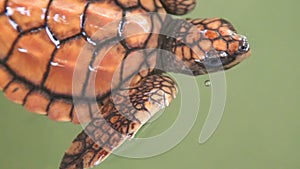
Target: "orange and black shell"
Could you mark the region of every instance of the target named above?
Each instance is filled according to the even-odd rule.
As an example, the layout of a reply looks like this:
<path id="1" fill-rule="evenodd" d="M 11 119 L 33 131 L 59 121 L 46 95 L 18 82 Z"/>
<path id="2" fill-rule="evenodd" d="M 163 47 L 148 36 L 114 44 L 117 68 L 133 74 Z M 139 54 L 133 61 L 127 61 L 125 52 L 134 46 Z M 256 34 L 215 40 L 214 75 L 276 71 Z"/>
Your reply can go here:
<path id="1" fill-rule="evenodd" d="M 160 32 L 164 18 L 157 15 L 147 15 L 148 12 L 166 13 L 159 0 L 103 0 L 99 1 L 93 0 L 0 0 L 0 23 L 1 27 L 0 40 L 0 88 L 10 100 L 22 104 L 30 111 L 45 115 L 54 120 L 79 122 L 72 98 L 80 98 L 84 106 L 94 95 L 99 104 L 108 96 L 112 90 L 116 89 L 142 69 L 152 69 L 155 65 L 156 53 L 150 50 L 157 48 L 158 34 L 148 32 Z M 139 15 L 138 20 L 144 23 L 142 27 L 129 17 Z M 89 105 L 82 108 L 89 112 Z M 90 90 L 88 86 L 95 86 L 95 90 Z M 88 113 L 83 118 L 90 119 Z"/>

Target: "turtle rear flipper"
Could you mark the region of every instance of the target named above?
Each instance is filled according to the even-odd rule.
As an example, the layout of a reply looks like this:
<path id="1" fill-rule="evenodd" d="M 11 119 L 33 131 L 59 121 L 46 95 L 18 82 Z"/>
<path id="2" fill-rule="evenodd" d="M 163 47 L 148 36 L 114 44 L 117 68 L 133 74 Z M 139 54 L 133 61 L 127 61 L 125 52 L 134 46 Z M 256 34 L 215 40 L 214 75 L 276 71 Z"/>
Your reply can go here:
<path id="1" fill-rule="evenodd" d="M 174 98 L 177 91 L 175 83 L 173 80 L 166 76 L 159 74 L 153 74 L 145 77 L 138 75 L 133 79 L 134 83 L 130 85 L 130 89 L 124 89 L 112 94 L 110 98 L 104 102 L 104 104 L 101 108 L 100 112 L 95 114 L 92 120 L 80 134 L 76 137 L 71 146 L 66 152 L 61 162 L 60 169 L 76 169 L 89 168 L 100 163 L 111 154 L 113 150 L 119 146 L 128 138 L 133 137 L 143 124 L 144 124 L 157 112 L 167 106 Z"/>

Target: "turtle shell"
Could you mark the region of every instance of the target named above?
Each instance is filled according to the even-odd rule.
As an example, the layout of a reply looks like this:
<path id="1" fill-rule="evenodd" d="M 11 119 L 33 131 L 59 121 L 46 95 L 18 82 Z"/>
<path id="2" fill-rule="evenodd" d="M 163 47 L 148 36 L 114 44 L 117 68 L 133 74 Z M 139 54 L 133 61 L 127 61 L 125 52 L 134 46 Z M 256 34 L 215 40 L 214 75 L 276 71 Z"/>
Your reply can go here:
<path id="1" fill-rule="evenodd" d="M 143 69 L 151 70 L 155 66 L 156 54 L 153 50 L 158 47 L 158 34 L 162 26 L 164 19 L 163 15 L 147 14 L 151 12 L 166 13 L 159 0 L 103 0 L 99 1 L 75 0 L 0 0 L 0 23 L 1 27 L 0 40 L 0 87 L 9 99 L 23 105 L 30 111 L 45 115 L 54 120 L 79 122 L 77 112 L 74 107 L 73 98 L 79 98 L 82 112 L 91 112 L 88 102 L 95 98 L 99 104 L 110 95 L 111 91 L 119 87 Z M 87 113 L 82 118 L 88 120 L 91 116 Z"/>

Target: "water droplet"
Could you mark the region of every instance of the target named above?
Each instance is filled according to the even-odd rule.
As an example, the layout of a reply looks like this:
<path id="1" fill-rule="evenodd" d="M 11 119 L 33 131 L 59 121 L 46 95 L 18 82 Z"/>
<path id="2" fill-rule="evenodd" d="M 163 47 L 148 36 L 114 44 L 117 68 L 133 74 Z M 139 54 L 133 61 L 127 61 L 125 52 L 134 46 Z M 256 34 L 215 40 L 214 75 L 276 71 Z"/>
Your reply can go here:
<path id="1" fill-rule="evenodd" d="M 92 38 L 87 38 L 87 40 L 91 45 L 96 46 L 98 44 L 91 39 Z M 85 32 L 85 34 L 86 34 L 86 33 Z"/>
<path id="2" fill-rule="evenodd" d="M 10 7 L 6 7 L 6 15 L 8 16 L 12 16 L 14 12 L 14 10 Z"/>
<path id="3" fill-rule="evenodd" d="M 28 53 L 28 50 L 23 48 L 18 48 L 18 51 L 22 53 Z"/>
<path id="4" fill-rule="evenodd" d="M 46 29 L 46 34 L 47 32 L 48 36 L 52 42 L 56 45 L 57 48 L 60 48 L 60 41 L 55 38 L 49 28 L 49 27 L 46 26 L 45 31 Z"/>
<path id="5" fill-rule="evenodd" d="M 51 62 L 53 61 L 50 62 L 51 66 L 56 67 L 63 67 L 63 65 L 61 65 L 61 64 L 57 62 Z"/>
<path id="6" fill-rule="evenodd" d="M 210 87 L 211 85 L 211 81 L 210 80 L 206 80 L 204 83 L 204 84 L 206 87 Z"/>
<path id="7" fill-rule="evenodd" d="M 202 63 L 203 61 L 204 60 L 196 59 L 195 58 L 195 62 Z"/>
<path id="8" fill-rule="evenodd" d="M 89 65 L 88 69 L 89 67 L 89 71 L 93 72 L 97 72 L 97 68 L 93 67 L 94 66 Z"/>
<path id="9" fill-rule="evenodd" d="M 27 10 L 26 7 L 16 7 L 16 11 L 18 11 L 21 15 L 30 16 L 31 16 L 31 12 L 28 8 Z"/>
<path id="10" fill-rule="evenodd" d="M 18 24 L 15 22 L 9 19 L 10 20 L 8 20 L 12 27 L 16 30 L 18 30 Z"/>
<path id="11" fill-rule="evenodd" d="M 227 57 L 228 56 L 227 52 L 222 51 L 220 54 L 221 57 Z"/>

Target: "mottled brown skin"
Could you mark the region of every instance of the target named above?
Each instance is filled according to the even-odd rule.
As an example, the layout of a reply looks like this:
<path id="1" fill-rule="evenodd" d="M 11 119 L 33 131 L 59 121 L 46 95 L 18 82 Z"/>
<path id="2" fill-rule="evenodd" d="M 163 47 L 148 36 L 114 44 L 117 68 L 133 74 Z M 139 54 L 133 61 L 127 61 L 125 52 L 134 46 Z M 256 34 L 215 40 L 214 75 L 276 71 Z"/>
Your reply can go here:
<path id="1" fill-rule="evenodd" d="M 163 0 L 165 1 L 161 1 L 164 7 L 168 13 L 176 15 L 182 15 L 186 14 L 195 8 L 196 4 L 195 0 L 175 0 L 177 1 L 171 0 Z"/>
<path id="2" fill-rule="evenodd" d="M 165 71 L 187 74 L 194 75 L 194 76 L 228 69 L 239 63 L 243 60 L 250 56 L 250 48 L 247 39 L 243 35 L 239 35 L 230 23 L 224 19 L 216 18 L 211 18 L 207 19 L 189 19 L 185 22 L 180 22 L 176 20 L 170 23 L 169 28 L 180 31 L 174 31 L 174 37 L 162 37 L 168 39 L 168 41 L 162 43 L 163 48 L 172 51 L 170 55 L 167 54 L 165 57 L 160 57 L 160 66 L 164 68 Z M 173 52 L 176 55 L 174 60 Z"/>
<path id="3" fill-rule="evenodd" d="M 91 121 L 82 133 L 79 134 L 65 154 L 62 162 L 60 166 L 61 169 L 70 168 L 85 168 L 92 167 L 106 159 L 113 150 L 125 141 L 125 139 L 133 137 L 142 125 L 150 119 L 157 111 L 166 106 L 175 98 L 177 92 L 177 88 L 173 80 L 166 76 L 161 74 L 155 74 L 151 75 L 144 76 L 138 75 L 133 79 L 134 83 L 129 90 L 127 89 L 117 91 L 104 101 L 104 106 L 101 107 L 99 113 L 95 113 Z"/>
<path id="4" fill-rule="evenodd" d="M 186 20 L 178 19 L 173 19 L 165 14 L 183 15 L 192 10 L 196 4 L 194 0 L 105 0 L 101 1 L 83 0 L 0 0 L 0 88 L 10 100 L 23 105 L 30 111 L 40 114 L 46 115 L 51 119 L 58 121 L 71 121 L 75 123 L 84 123 L 89 122 L 84 131 L 79 134 L 66 152 L 60 165 L 60 169 L 76 169 L 89 168 L 102 162 L 108 155 L 128 138 L 133 137 L 140 128 L 157 112 L 168 105 L 175 98 L 177 91 L 176 83 L 164 74 L 167 71 L 195 75 L 199 75 L 231 68 L 249 56 L 250 52 L 248 41 L 244 36 L 238 34 L 229 22 L 219 18 Z M 171 52 L 168 55 L 154 49 L 160 49 Z"/>

